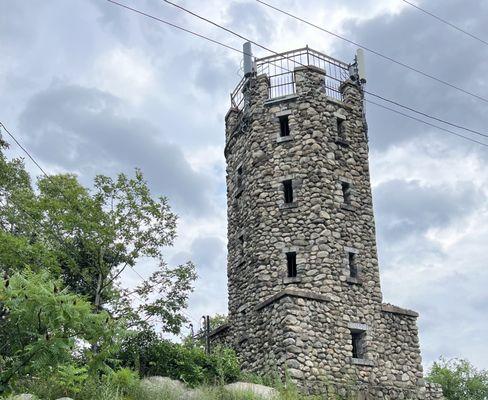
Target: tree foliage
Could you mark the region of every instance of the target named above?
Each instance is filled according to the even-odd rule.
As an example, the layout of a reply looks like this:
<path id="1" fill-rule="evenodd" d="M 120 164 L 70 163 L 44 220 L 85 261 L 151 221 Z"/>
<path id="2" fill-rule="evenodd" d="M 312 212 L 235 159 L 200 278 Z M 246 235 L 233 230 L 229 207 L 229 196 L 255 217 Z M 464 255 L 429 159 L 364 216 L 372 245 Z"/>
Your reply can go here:
<path id="1" fill-rule="evenodd" d="M 166 247 L 172 245 L 176 235 L 176 216 L 171 210 L 166 198 L 153 196 L 140 170 L 136 169 L 133 178 L 121 173 L 115 179 L 101 175 L 96 176 L 91 190 L 82 186 L 73 174 L 65 174 L 38 177 L 35 191 L 21 159 L 7 160 L 0 150 L 0 251 L 0 268 L 7 273 L 20 270 L 28 266 L 32 269 L 47 268 L 56 276 L 61 277 L 70 290 L 89 299 L 97 310 L 111 311 L 112 317 L 128 319 L 131 326 L 142 326 L 151 319 L 159 322 L 163 329 L 178 334 L 185 319 L 181 311 L 185 307 L 196 275 L 192 262 L 172 267 L 164 261 L 163 252 Z M 154 272 L 131 292 L 121 287 L 119 278 L 126 268 L 136 269 L 141 259 L 152 260 Z"/>
<path id="2" fill-rule="evenodd" d="M 35 272 L 24 271 L 16 273 L 10 277 L 3 280 L 0 286 L 0 384 L 5 387 L 13 379 L 26 374 L 34 374 L 70 361 L 75 353 L 82 354 L 90 367 L 97 368 L 106 356 L 104 351 L 109 348 L 114 336 L 114 328 L 107 313 L 94 313 L 91 304 L 63 287 L 62 281 L 52 279 L 47 271 Z M 97 344 L 99 351 L 95 354 L 86 351 L 88 345 Z"/>
<path id="3" fill-rule="evenodd" d="M 171 267 L 164 261 L 163 252 L 167 246 L 171 246 L 176 236 L 176 215 L 171 211 L 167 198 L 153 196 L 141 171 L 136 169 L 134 175 L 119 174 L 116 178 L 100 175 L 96 176 L 91 188 L 84 187 L 72 173 L 38 177 L 33 184 L 22 159 L 7 159 L 3 151 L 8 145 L 0 140 L 0 385 L 6 386 L 30 374 L 42 378 L 42 372 L 58 376 L 65 381 L 65 386 L 76 385 L 90 372 L 118 364 L 110 358 L 115 346 L 131 328 L 136 330 L 147 329 L 149 323 L 154 322 L 165 331 L 178 334 L 185 319 L 183 312 L 196 275 L 192 262 Z M 152 263 L 152 273 L 131 291 L 121 286 L 121 276 L 126 269 L 140 269 L 142 259 L 145 265 Z"/>
<path id="4" fill-rule="evenodd" d="M 444 396 L 449 400 L 484 400 L 488 399 L 488 371 L 476 369 L 472 364 L 465 360 L 454 359 L 447 361 L 443 359 L 434 363 L 429 373 L 428 378 L 429 381 L 440 384 L 442 388 Z"/>

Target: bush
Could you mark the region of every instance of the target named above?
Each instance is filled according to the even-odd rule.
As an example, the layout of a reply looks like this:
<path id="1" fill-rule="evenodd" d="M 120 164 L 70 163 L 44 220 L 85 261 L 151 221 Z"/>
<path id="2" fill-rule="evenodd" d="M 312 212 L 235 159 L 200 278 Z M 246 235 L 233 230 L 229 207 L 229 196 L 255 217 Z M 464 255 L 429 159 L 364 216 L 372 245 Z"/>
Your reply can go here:
<path id="1" fill-rule="evenodd" d="M 123 344 L 122 349 L 118 357 L 124 367 L 138 370 L 141 376 L 164 376 L 182 381 L 192 387 L 205 384 L 225 383 L 235 381 L 240 375 L 239 363 L 235 353 L 232 349 L 215 348 L 213 353 L 208 357 L 200 347 L 173 343 L 167 340 L 160 339 L 154 332 L 143 331 L 127 338 Z"/>
<path id="2" fill-rule="evenodd" d="M 70 376 L 77 371 L 70 371 L 68 365 L 74 366 L 74 353 L 82 354 L 87 362 L 87 368 L 98 369 L 110 351 L 112 338 L 111 321 L 108 314 L 104 312 L 97 313 L 93 311 L 90 303 L 62 286 L 60 279 L 54 279 L 45 271 L 35 273 L 27 270 L 12 275 L 9 279 L 0 280 L 0 315 L 1 319 L 0 342 L 4 345 L 0 346 L 0 392 L 6 391 L 24 378 L 32 376 L 41 376 L 48 370 L 60 376 L 64 373 Z M 96 353 L 89 350 L 95 345 L 99 348 Z"/>
<path id="3" fill-rule="evenodd" d="M 478 370 L 466 360 L 460 360 L 456 359 L 448 361 L 442 359 L 434 363 L 427 377 L 428 380 L 441 385 L 445 397 L 449 400 L 486 400 L 488 397 L 488 371 Z"/>

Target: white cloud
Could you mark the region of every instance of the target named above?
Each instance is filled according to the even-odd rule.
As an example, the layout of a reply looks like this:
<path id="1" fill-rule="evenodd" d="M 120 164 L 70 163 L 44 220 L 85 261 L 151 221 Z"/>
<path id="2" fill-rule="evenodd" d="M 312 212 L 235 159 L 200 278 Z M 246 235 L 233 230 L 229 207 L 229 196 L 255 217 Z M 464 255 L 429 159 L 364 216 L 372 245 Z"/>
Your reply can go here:
<path id="1" fill-rule="evenodd" d="M 87 77 L 93 85 L 94 82 L 96 87 L 109 92 L 127 100 L 133 102 L 137 105 L 141 103 L 148 92 L 154 88 L 155 80 L 155 76 L 152 65 L 148 61 L 144 52 L 128 48 L 118 47 L 101 54 L 94 62 L 93 69 Z"/>

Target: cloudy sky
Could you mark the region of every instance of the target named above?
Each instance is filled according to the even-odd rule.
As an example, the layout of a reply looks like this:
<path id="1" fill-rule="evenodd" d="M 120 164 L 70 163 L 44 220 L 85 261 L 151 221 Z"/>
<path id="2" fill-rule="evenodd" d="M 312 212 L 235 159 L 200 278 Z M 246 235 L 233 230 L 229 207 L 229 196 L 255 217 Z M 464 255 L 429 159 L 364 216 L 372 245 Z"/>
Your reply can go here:
<path id="1" fill-rule="evenodd" d="M 179 218 L 179 236 L 173 248 L 167 250 L 168 261 L 176 263 L 192 259 L 198 267 L 199 276 L 188 312 L 196 325 L 201 315 L 226 312 L 226 215 L 224 145 L 224 116 L 229 106 L 229 94 L 242 74 L 239 54 L 122 9 L 104 0 L 0 0 L 0 120 L 14 132 L 49 172 L 74 172 L 88 186 L 97 172 L 110 175 L 141 167 L 155 193 L 167 195 Z M 423 356 L 426 367 L 439 356 L 467 358 L 479 367 L 488 368 L 488 288 L 488 270 L 486 246 L 488 241 L 487 172 L 487 148 L 458 138 L 368 104 L 367 114 L 370 130 L 370 159 L 384 300 L 419 311 Z M 268 0 L 285 9 L 472 92 L 488 96 L 488 47 L 426 16 L 399 0 L 318 0 L 314 1 Z M 307 45 L 348 62 L 353 60 L 355 48 L 326 34 L 266 8 L 254 1 L 209 0 L 174 0 L 279 52 Z M 487 133 L 487 104 L 372 55 L 366 53 L 368 90 L 443 118 Z M 425 0 L 420 5 L 488 40 L 488 2 L 481 0 Z M 119 0 L 128 5 L 192 29 L 238 48 L 242 41 L 185 14 L 159 0 Z M 138 276 L 130 270 L 124 278 L 126 285 L 136 284 Z M 148 276 L 153 266 L 146 261 L 139 265 L 140 274 Z M 20 155 L 19 149 L 13 146 L 8 155 Z M 40 174 L 28 162 L 32 174 Z M 257 56 L 268 55 L 256 48 Z"/>

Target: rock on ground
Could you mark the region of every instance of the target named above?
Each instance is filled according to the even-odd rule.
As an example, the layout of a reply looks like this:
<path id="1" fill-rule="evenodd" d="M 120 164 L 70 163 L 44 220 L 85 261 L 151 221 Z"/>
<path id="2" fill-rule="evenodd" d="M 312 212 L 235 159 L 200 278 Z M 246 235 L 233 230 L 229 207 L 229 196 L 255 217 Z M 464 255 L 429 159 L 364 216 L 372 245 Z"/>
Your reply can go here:
<path id="1" fill-rule="evenodd" d="M 181 382 L 167 377 L 155 376 L 151 376 L 153 377 L 148 377 L 142 380 L 141 383 L 144 387 L 145 386 L 160 388 L 165 388 L 179 390 L 186 390 L 185 385 Z"/>
<path id="2" fill-rule="evenodd" d="M 227 391 L 234 392 L 250 392 L 261 397 L 265 400 L 269 400 L 277 398 L 279 394 L 277 390 L 273 388 L 267 386 L 245 382 L 237 382 L 223 386 Z"/>

